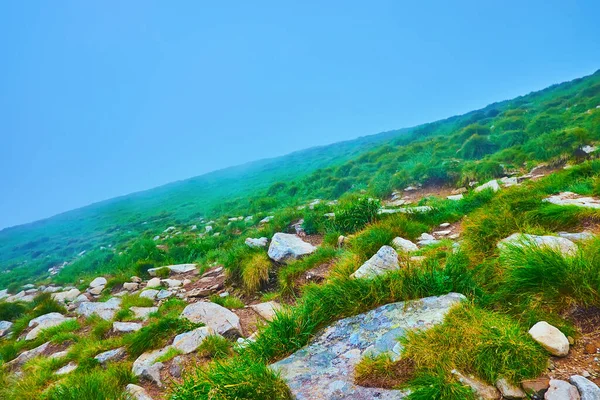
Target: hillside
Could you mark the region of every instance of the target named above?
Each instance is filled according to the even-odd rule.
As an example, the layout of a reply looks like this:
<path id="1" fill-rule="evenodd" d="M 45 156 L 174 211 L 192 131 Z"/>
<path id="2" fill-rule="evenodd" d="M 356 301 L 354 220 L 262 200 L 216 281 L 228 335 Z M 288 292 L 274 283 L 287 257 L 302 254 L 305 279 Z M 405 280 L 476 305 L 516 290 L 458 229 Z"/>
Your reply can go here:
<path id="1" fill-rule="evenodd" d="M 3 249 L 11 248 L 11 262 L 58 253 L 73 259 L 48 273 L 48 261 L 30 261 L 0 275 L 0 368 L 0 398 L 52 400 L 256 400 L 366 399 L 447 400 L 505 399 L 600 399 L 600 94 L 600 70 L 595 74 L 441 121 L 237 167 L 66 213 L 45 221 L 4 231 Z M 74 256 L 85 242 L 87 252 Z"/>
<path id="2" fill-rule="evenodd" d="M 123 245 L 140 236 L 152 237 L 171 225 L 184 224 L 197 225 L 203 221 L 224 216 L 263 213 L 314 198 L 336 199 L 346 193 L 367 190 L 376 197 L 388 196 L 394 189 L 413 183 L 434 183 L 457 186 L 471 180 L 493 178 L 503 174 L 506 168 L 518 168 L 527 162 L 531 163 L 556 158 L 591 140 L 598 140 L 598 113 L 591 112 L 600 102 L 600 72 L 593 75 L 558 85 L 511 100 L 493 104 L 477 111 L 412 128 L 378 134 L 327 146 L 305 150 L 282 157 L 230 168 L 75 210 L 41 221 L 0 231 L 0 269 L 15 271 L 0 278 L 0 284 L 42 274 L 51 266 L 72 261 L 77 254 L 102 247 Z"/>

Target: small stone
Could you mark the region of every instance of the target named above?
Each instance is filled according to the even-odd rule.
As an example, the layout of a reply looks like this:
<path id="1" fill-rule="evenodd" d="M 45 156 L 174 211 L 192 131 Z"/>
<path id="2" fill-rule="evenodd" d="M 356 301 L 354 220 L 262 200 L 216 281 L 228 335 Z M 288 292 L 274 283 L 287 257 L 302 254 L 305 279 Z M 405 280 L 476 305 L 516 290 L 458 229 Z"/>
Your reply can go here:
<path id="1" fill-rule="evenodd" d="M 135 307 L 130 307 L 130 309 L 134 314 L 135 318 L 144 320 L 149 318 L 149 314 L 150 314 L 158 311 L 158 307 L 137 307 L 133 306 Z"/>
<path id="2" fill-rule="evenodd" d="M 133 384 L 128 384 L 126 387 L 126 391 L 131 398 L 133 400 L 153 400 L 148 394 L 144 388 L 140 386 Z"/>
<path id="3" fill-rule="evenodd" d="M 175 356 L 177 357 L 174 357 L 169 368 L 169 372 L 173 377 L 177 378 L 181 377 L 182 370 L 183 364 L 183 357 L 179 356 Z"/>
<path id="4" fill-rule="evenodd" d="M 158 290 L 152 289 L 149 289 L 142 291 L 139 296 L 139 297 L 143 298 L 147 298 L 153 300 L 155 300 L 157 295 L 159 292 Z"/>
<path id="5" fill-rule="evenodd" d="M 160 290 L 156 296 L 157 301 L 158 300 L 162 300 L 170 297 L 173 296 L 174 293 L 172 291 L 163 289 L 161 290 Z"/>
<path id="6" fill-rule="evenodd" d="M 184 354 L 188 354 L 196 350 L 208 336 L 215 334 L 211 327 L 201 327 L 192 331 L 186 332 L 178 335 L 173 339 L 172 347 L 180 351 Z"/>
<path id="7" fill-rule="evenodd" d="M 131 282 L 136 283 L 142 283 L 142 279 L 141 278 L 136 276 L 132 276 L 130 279 Z"/>
<path id="8" fill-rule="evenodd" d="M 133 291 L 138 290 L 139 286 L 139 284 L 134 282 L 127 282 L 123 284 L 123 289 L 130 291 Z"/>
<path id="9" fill-rule="evenodd" d="M 109 361 L 112 361 L 120 359 L 124 357 L 126 353 L 125 347 L 121 347 L 119 348 L 103 352 L 99 354 L 94 357 L 100 364 L 104 364 Z"/>
<path id="10" fill-rule="evenodd" d="M 582 376 L 574 375 L 570 377 L 569 382 L 573 385 L 578 389 L 581 400 L 596 400 L 600 399 L 600 388 L 596 384 Z"/>
<path id="11" fill-rule="evenodd" d="M 259 316 L 268 321 L 272 321 L 275 317 L 276 313 L 280 311 L 282 307 L 279 303 L 272 301 L 261 303 L 248 306 L 256 312 Z"/>
<path id="12" fill-rule="evenodd" d="M 534 395 L 541 396 L 545 393 L 548 388 L 550 384 L 550 380 L 546 378 L 536 378 L 538 379 L 525 380 L 520 383 L 524 391 L 529 395 Z"/>
<path id="13" fill-rule="evenodd" d="M 412 252 L 417 251 L 419 250 L 418 246 L 411 241 L 400 237 L 395 237 L 392 242 L 392 246 L 396 249 L 400 251 L 407 252 Z"/>
<path id="14" fill-rule="evenodd" d="M 173 279 L 164 279 L 160 282 L 163 284 L 164 287 L 165 285 L 169 288 L 173 288 L 177 287 L 182 286 L 182 282 L 181 280 Z"/>
<path id="15" fill-rule="evenodd" d="M 506 379 L 502 378 L 496 381 L 496 386 L 502 395 L 503 399 L 512 400 L 518 399 L 522 399 L 527 397 L 526 393 L 519 387 L 509 383 Z"/>
<path id="16" fill-rule="evenodd" d="M 540 321 L 533 326 L 529 331 L 529 333 L 535 341 L 536 341 L 549 352 L 554 356 L 563 357 L 567 355 L 569 351 L 569 343 L 567 338 L 560 330 L 544 321 Z"/>
<path id="17" fill-rule="evenodd" d="M 113 322 L 113 331 L 119 333 L 125 333 L 134 332 L 139 330 L 142 328 L 142 324 L 133 322 L 121 322 L 115 321 L 117 322 Z"/>
<path id="18" fill-rule="evenodd" d="M 443 223 L 438 226 L 441 228 L 446 228 L 452 225 L 449 223 Z"/>
<path id="19" fill-rule="evenodd" d="M 274 261 L 282 263 L 286 263 L 312 253 L 318 249 L 311 244 L 303 241 L 299 236 L 292 234 L 280 233 L 280 232 L 273 235 L 268 251 L 268 256 Z"/>
<path id="20" fill-rule="evenodd" d="M 149 288 L 156 287 L 160 287 L 161 285 L 161 279 L 156 277 L 149 280 L 146 287 Z"/>
<path id="21" fill-rule="evenodd" d="M 64 375 L 69 373 L 73 371 L 77 368 L 77 364 L 73 363 L 75 362 L 71 362 L 66 365 L 62 367 L 55 372 L 55 375 Z"/>
<path id="22" fill-rule="evenodd" d="M 397 270 L 400 268 L 398 260 L 398 255 L 392 247 L 388 246 L 382 246 L 376 254 L 374 255 L 360 267 L 350 276 L 353 278 L 372 278 L 379 275 L 384 274 L 390 271 Z"/>
<path id="23" fill-rule="evenodd" d="M 580 396 L 578 391 L 576 387 L 572 385 L 565 381 L 551 379 L 549 388 L 545 394 L 544 399 L 547 400 L 580 400 Z"/>
<path id="24" fill-rule="evenodd" d="M 104 287 L 107 283 L 107 282 L 106 278 L 102 277 L 98 277 L 94 279 L 89 285 L 90 288 L 93 288 L 101 286 Z"/>
<path id="25" fill-rule="evenodd" d="M 266 247 L 269 240 L 265 237 L 261 237 L 259 238 L 246 238 L 245 240 L 245 244 L 250 247 L 253 248 L 257 248 Z"/>
<path id="26" fill-rule="evenodd" d="M 198 323 L 202 322 L 215 331 L 220 334 L 227 337 L 236 337 L 241 335 L 242 330 L 238 316 L 229 310 L 217 304 L 210 302 L 198 302 L 186 306 L 182 312 L 180 317 L 185 318 L 193 322 Z"/>
<path id="27" fill-rule="evenodd" d="M 473 392 L 476 393 L 477 397 L 484 400 L 491 400 L 500 399 L 500 394 L 497 389 L 479 380 L 472 377 L 468 377 L 456 370 L 452 370 L 451 373 L 455 375 L 460 382 L 465 385 L 470 387 Z"/>

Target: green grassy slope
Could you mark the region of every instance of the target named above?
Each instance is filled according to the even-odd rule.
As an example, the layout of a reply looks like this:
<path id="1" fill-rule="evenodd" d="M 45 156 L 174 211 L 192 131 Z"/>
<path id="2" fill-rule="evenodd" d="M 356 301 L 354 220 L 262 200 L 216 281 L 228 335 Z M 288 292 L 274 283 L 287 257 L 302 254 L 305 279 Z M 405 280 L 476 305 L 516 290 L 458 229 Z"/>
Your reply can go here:
<path id="1" fill-rule="evenodd" d="M 239 198 L 267 187 L 276 181 L 296 179 L 315 170 L 344 162 L 383 143 L 400 136 L 405 130 L 396 130 L 324 146 L 298 151 L 285 156 L 253 162 L 213 172 L 148 190 L 97 203 L 32 223 L 0 230 L 0 270 L 22 265 L 23 261 L 40 262 L 46 267 L 71 258 L 80 252 L 104 245 L 121 243 L 147 230 L 163 229 L 172 224 L 193 223 L 224 201 Z"/>
<path id="2" fill-rule="evenodd" d="M 600 141 L 600 71 L 587 77 L 560 84 L 514 99 L 492 104 L 482 109 L 428 124 L 293 153 L 287 156 L 242 165 L 96 204 L 33 223 L 0 231 L 0 269 L 12 269 L 13 273 L 0 276 L 0 284 L 36 275 L 59 262 L 70 260 L 80 251 L 97 249 L 101 246 L 118 245 L 155 235 L 171 225 L 190 225 L 199 223 L 201 217 L 212 219 L 229 216 L 272 213 L 285 207 L 296 205 L 310 198 L 334 199 L 363 191 L 380 198 L 389 195 L 392 191 L 413 183 L 461 186 L 471 181 L 503 176 L 509 170 L 523 170 L 540 162 L 563 160 L 571 157 L 579 146 Z M 224 246 L 235 234 L 231 231 L 228 236 L 219 238 L 219 243 L 177 243 L 178 253 L 169 257 L 175 262 L 200 260 L 214 246 Z"/>

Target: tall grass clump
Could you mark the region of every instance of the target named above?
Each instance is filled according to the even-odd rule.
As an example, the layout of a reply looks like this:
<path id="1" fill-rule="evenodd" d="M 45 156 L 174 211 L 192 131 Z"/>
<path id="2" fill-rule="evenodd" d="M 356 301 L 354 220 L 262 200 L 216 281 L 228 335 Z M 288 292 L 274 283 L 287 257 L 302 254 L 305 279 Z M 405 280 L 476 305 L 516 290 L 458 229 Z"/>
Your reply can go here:
<path id="1" fill-rule="evenodd" d="M 426 330 L 409 332 L 400 340 L 404 346 L 402 357 L 412 359 L 419 370 L 426 372 L 434 372 L 438 370 L 450 371 L 456 369 L 464 373 L 472 373 L 484 380 L 491 383 L 502 377 L 512 382 L 539 376 L 547 367 L 547 354 L 543 348 L 535 342 L 523 327 L 506 315 L 482 309 L 467 303 L 455 307 L 446 316 L 443 323 Z"/>
<path id="2" fill-rule="evenodd" d="M 263 363 L 244 357 L 235 357 L 225 361 L 212 361 L 206 369 L 197 369 L 194 374 L 186 375 L 182 384 L 175 386 L 171 395 L 170 400 L 227 400 L 231 399 L 248 400 L 287 400 L 292 398 L 287 385 L 272 371 Z"/>

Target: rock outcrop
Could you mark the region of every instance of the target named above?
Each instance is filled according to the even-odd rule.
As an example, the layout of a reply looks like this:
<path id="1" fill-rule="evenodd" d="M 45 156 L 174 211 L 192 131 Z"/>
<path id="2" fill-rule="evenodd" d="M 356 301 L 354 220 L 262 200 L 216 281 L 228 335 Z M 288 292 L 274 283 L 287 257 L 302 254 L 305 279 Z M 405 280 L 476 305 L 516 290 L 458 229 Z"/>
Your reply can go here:
<path id="1" fill-rule="evenodd" d="M 526 246 L 536 246 L 540 248 L 548 248 L 560 252 L 565 256 L 572 256 L 576 254 L 578 250 L 577 245 L 571 241 L 565 238 L 556 236 L 542 236 L 519 233 L 516 233 L 500 241 L 497 245 L 499 249 L 503 250 L 511 246 L 521 247 Z"/>
<path id="2" fill-rule="evenodd" d="M 338 321 L 318 334 L 308 345 L 285 359 L 271 365 L 272 369 L 279 372 L 290 388 L 295 400 L 329 399 L 366 400 L 376 399 L 381 400 L 399 399 L 403 397 L 403 391 L 356 386 L 353 381 L 354 368 L 363 355 L 374 355 L 386 353 L 397 359 L 402 349 L 397 339 L 410 329 L 424 329 L 441 322 L 450 308 L 465 299 L 464 295 L 451 293 L 443 296 L 426 298 L 419 300 L 388 304 L 365 313 Z"/>

